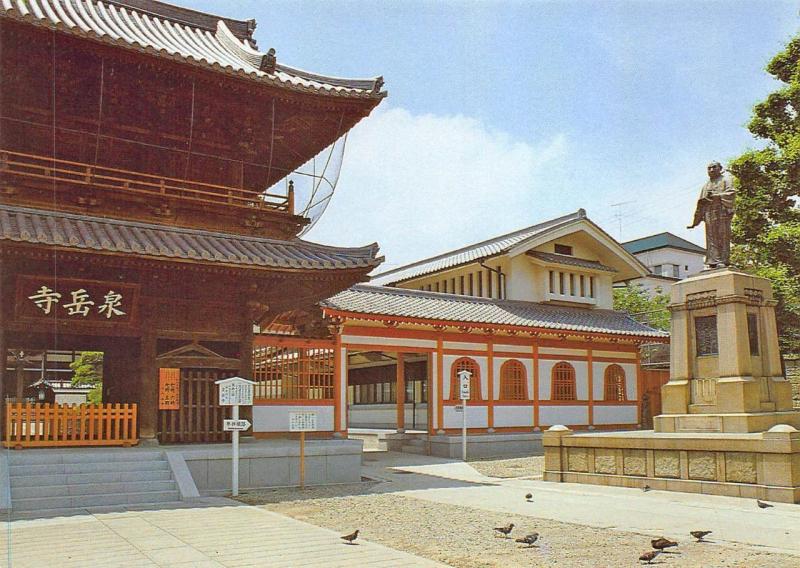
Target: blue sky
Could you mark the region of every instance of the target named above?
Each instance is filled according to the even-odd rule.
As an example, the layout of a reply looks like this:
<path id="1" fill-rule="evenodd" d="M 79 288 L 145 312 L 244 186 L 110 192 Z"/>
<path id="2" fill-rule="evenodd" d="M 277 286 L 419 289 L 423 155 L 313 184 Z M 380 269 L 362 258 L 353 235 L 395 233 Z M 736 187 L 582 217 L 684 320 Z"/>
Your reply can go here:
<path id="1" fill-rule="evenodd" d="M 185 0 L 183 4 L 224 15 L 258 20 L 256 35 L 260 49 L 276 48 L 279 61 L 317 72 L 342 76 L 385 76 L 389 98 L 350 135 L 339 187 L 329 210 L 306 238 L 335 245 L 358 245 L 378 240 L 387 259 L 386 269 L 582 208 L 613 236 L 624 240 L 668 230 L 702 244 L 702 229 L 686 231 L 696 194 L 705 178 L 705 165 L 712 159 L 727 161 L 756 143 L 746 129 L 752 106 L 777 86 L 763 68 L 799 28 L 797 2 L 724 1 L 714 2 L 495 2 L 255 1 Z"/>

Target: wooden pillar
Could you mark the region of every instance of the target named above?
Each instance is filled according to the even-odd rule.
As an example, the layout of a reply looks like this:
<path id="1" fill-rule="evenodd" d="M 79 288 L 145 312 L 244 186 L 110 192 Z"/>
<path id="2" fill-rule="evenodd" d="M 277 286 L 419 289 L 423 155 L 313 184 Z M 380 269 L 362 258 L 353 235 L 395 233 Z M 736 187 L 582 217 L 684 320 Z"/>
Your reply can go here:
<path id="1" fill-rule="evenodd" d="M 427 352 L 427 358 L 426 365 L 427 369 L 426 374 L 426 386 L 427 394 L 426 398 L 427 416 L 427 430 L 429 435 L 433 435 L 435 432 L 436 425 L 433 418 L 434 414 L 434 410 L 436 386 L 436 382 L 434 379 L 433 352 Z"/>
<path id="2" fill-rule="evenodd" d="M 494 431 L 494 403 L 495 399 L 494 376 L 494 344 L 493 335 L 489 335 L 487 345 L 487 377 L 488 387 L 487 392 L 488 396 L 487 407 L 487 428 L 490 433 Z"/>
<path id="3" fill-rule="evenodd" d="M 405 378 L 404 355 L 401 351 L 397 353 L 396 376 L 396 390 L 397 420 L 397 432 L 401 433 L 405 432 Z"/>
<path id="4" fill-rule="evenodd" d="M 334 371 L 334 435 L 338 437 L 343 437 L 347 429 L 343 425 L 344 417 L 347 409 L 346 405 L 347 375 L 347 356 L 346 351 L 342 347 L 341 329 L 336 329 L 335 334 Z M 342 402 L 344 393 L 344 404 Z"/>
<path id="5" fill-rule="evenodd" d="M 140 369 L 138 407 L 139 439 L 153 439 L 157 436 L 158 427 L 157 423 L 158 417 L 158 372 L 156 360 L 157 350 L 155 333 L 145 327 L 140 343 Z"/>
<path id="6" fill-rule="evenodd" d="M 4 439 L 5 435 L 5 404 L 7 379 L 6 374 L 8 344 L 7 346 L 5 307 L 5 273 L 8 267 L 8 263 L 4 259 L 0 250 L 0 439 Z"/>
<path id="7" fill-rule="evenodd" d="M 590 343 L 590 345 L 587 351 L 587 371 L 588 393 L 588 425 L 589 429 L 594 429 L 594 384 L 593 361 L 593 351 Z"/>
<path id="8" fill-rule="evenodd" d="M 250 380 L 254 380 L 253 373 L 253 345 L 254 341 L 253 326 L 252 320 L 246 316 L 239 348 L 239 376 Z M 248 420 L 253 423 L 253 406 L 245 406 L 240 409 L 241 413 L 240 418 Z M 254 426 L 248 430 L 240 434 L 245 437 L 252 437 L 254 432 Z"/>
<path id="9" fill-rule="evenodd" d="M 444 382 L 443 371 L 443 341 L 440 333 L 437 339 L 437 372 L 438 386 L 436 400 L 430 402 L 436 404 L 437 404 L 439 421 L 438 426 L 439 428 L 438 433 L 444 433 L 445 429 L 444 410 L 443 412 L 444 406 L 443 402 L 444 398 L 443 389 Z"/>
<path id="10" fill-rule="evenodd" d="M 536 340 L 532 347 L 533 373 L 533 420 L 534 428 L 539 428 L 539 384 L 540 380 L 538 343 Z"/>

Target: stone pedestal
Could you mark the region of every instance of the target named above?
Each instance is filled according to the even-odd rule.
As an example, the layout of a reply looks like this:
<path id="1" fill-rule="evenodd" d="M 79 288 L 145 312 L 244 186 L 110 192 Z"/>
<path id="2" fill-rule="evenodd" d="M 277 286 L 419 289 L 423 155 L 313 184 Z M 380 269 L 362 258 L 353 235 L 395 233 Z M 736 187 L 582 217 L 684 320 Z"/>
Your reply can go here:
<path id="1" fill-rule="evenodd" d="M 769 280 L 726 268 L 708 271 L 673 285 L 671 301 L 671 367 L 670 380 L 662 389 L 662 415 L 654 417 L 655 432 L 762 432 L 778 424 L 790 424 L 800 428 L 800 414 L 792 412 L 791 385 L 782 375 L 774 310 L 775 303 Z"/>
<path id="2" fill-rule="evenodd" d="M 575 434 L 562 426 L 555 426 L 544 434 L 545 460 L 544 480 L 635 487 L 649 486 L 654 489 L 726 495 L 796 503 L 800 501 L 800 412 L 792 411 L 790 383 L 782 376 L 771 286 L 768 280 L 730 269 L 706 271 L 673 285 L 671 301 L 671 380 L 662 387 L 662 414 L 654 418 L 654 431 L 601 434 Z"/>

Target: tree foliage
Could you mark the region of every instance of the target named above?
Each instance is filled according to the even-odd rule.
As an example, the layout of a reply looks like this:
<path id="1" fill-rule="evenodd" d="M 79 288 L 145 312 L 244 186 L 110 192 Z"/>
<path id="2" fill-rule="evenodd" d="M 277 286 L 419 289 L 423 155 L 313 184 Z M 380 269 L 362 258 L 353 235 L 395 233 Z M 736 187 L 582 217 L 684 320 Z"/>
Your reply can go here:
<path id="1" fill-rule="evenodd" d="M 81 386 L 92 385 L 92 390 L 87 394 L 88 402 L 98 404 L 102 402 L 103 362 L 103 352 L 86 351 L 81 353 L 70 365 L 73 374 L 71 382 L 72 386 Z"/>
<path id="2" fill-rule="evenodd" d="M 785 50 L 777 54 L 767 66 L 766 70 L 783 85 L 754 107 L 753 116 L 748 126 L 751 132 L 762 141 L 762 147 L 749 150 L 731 162 L 729 170 L 736 175 L 738 187 L 735 216 L 733 223 L 733 241 L 732 260 L 735 265 L 755 274 L 771 280 L 778 304 L 776 311 L 781 348 L 785 352 L 800 352 L 800 234 L 800 211 L 797 207 L 797 200 L 800 189 L 800 34 L 788 43 Z"/>
<path id="3" fill-rule="evenodd" d="M 670 326 L 670 313 L 668 309 L 669 297 L 659 287 L 652 297 L 642 285 L 629 285 L 613 289 L 613 305 L 615 310 L 624 311 L 639 321 L 657 329 L 668 331 Z"/>

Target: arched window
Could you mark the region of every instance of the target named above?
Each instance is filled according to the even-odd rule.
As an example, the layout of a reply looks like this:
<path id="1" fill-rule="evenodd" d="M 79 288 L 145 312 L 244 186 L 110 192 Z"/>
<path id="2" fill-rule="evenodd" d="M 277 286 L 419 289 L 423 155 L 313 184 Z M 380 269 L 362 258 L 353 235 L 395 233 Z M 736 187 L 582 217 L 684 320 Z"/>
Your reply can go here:
<path id="1" fill-rule="evenodd" d="M 460 389 L 458 373 L 463 370 L 471 372 L 470 389 L 470 401 L 481 401 L 482 399 L 480 388 L 480 372 L 478 364 L 472 359 L 467 357 L 463 357 L 456 360 L 451 367 L 451 377 L 450 400 L 459 400 L 459 393 Z"/>
<path id="2" fill-rule="evenodd" d="M 509 360 L 502 364 L 500 371 L 500 400 L 527 400 L 527 387 L 526 371 L 524 366 L 520 361 L 514 360 Z"/>
<path id="3" fill-rule="evenodd" d="M 568 363 L 562 361 L 553 366 L 551 377 L 551 400 L 563 400 L 567 401 L 576 400 L 576 385 L 575 370 L 573 366 Z"/>
<path id="4" fill-rule="evenodd" d="M 626 384 L 625 371 L 620 365 L 612 364 L 607 367 L 604 374 L 604 401 L 619 401 L 621 402 L 626 400 Z"/>

